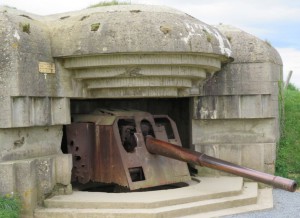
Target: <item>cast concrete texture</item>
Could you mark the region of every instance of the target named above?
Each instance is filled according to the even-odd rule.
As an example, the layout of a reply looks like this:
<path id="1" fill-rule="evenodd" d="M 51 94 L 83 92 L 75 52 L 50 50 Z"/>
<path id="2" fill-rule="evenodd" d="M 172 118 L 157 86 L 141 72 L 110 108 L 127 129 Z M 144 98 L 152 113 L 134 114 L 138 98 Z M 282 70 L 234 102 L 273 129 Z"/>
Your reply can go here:
<path id="1" fill-rule="evenodd" d="M 221 63 L 228 62 L 231 52 L 228 40 L 216 29 L 181 12 L 164 7 L 142 6 L 130 6 L 105 7 L 81 11 L 76 13 L 65 14 L 62 20 L 62 15 L 49 17 L 52 33 L 53 55 L 58 60 L 57 69 L 65 70 L 63 80 L 75 82 L 75 89 L 70 82 L 64 84 L 64 92 L 69 96 L 99 98 L 178 97 L 186 97 L 199 94 L 199 83 L 221 68 Z M 94 25 L 99 26 L 96 30 L 91 27 Z M 71 40 L 61 40 L 62 37 Z M 127 28 L 130 22 L 130 29 Z"/>
<path id="2" fill-rule="evenodd" d="M 196 150 L 245 166 L 270 173 L 274 173 L 276 154 L 276 144 L 279 138 L 279 109 L 280 104 L 278 101 L 281 89 L 282 63 L 281 59 L 277 51 L 266 42 L 259 39 L 241 30 L 230 26 L 221 25 L 216 27 L 230 40 L 232 47 L 234 62 L 228 64 L 210 78 L 203 86 L 200 97 L 194 97 L 193 134 L 193 141 Z M 199 168 L 200 174 L 205 174 L 210 173 L 217 175 L 221 173 L 211 170 Z"/>
<path id="3" fill-rule="evenodd" d="M 69 56 L 112 53 L 143 52 L 160 52 L 188 52 L 207 53 L 224 56 L 230 56 L 231 52 L 229 42 L 217 29 L 202 22 L 190 16 L 183 12 L 161 6 L 131 5 L 122 5 L 124 6 L 101 7 L 69 13 L 63 15 L 55 15 L 47 18 L 50 22 L 54 20 L 57 22 L 49 25 L 56 25 L 52 27 L 53 53 L 54 57 L 63 56 L 61 57 Z M 99 24 L 97 29 L 92 28 L 91 24 Z M 73 40 L 61 40 L 61 36 L 66 39 L 70 38 Z M 131 28 L 128 29 L 129 22 Z"/>
<path id="4" fill-rule="evenodd" d="M 60 154 L 62 155 L 54 155 L 20 160 L 0 162 L 0 175 L 1 179 L 0 184 L 0 194 L 15 193 L 21 197 L 23 207 L 22 208 L 22 217 L 33 217 L 33 211 L 38 204 L 41 204 L 45 197 L 52 194 L 58 194 L 59 189 L 55 193 L 55 189 L 61 188 L 65 192 L 69 192 L 60 194 L 70 194 L 69 190 L 67 186 L 69 186 L 71 177 L 72 157 L 71 155 Z"/>
<path id="5" fill-rule="evenodd" d="M 50 194 L 70 192 L 70 174 L 72 166 L 70 155 L 62 155 L 60 148 L 62 137 L 62 126 L 71 123 L 70 99 L 93 99 L 106 98 L 110 99 L 135 98 L 190 98 L 193 102 L 192 106 L 191 137 L 196 150 L 205 151 L 214 156 L 263 171 L 274 172 L 275 146 L 279 136 L 278 94 L 280 90 L 278 83 L 281 79 L 282 64 L 278 53 L 268 44 L 240 30 L 225 26 L 213 27 L 177 10 L 158 6 L 129 5 L 97 8 L 44 17 L 38 16 L 6 7 L 0 7 L 0 56 L 0 106 L 1 110 L 0 123 L 0 178 L 0 193 L 19 192 L 24 202 L 24 215 L 31 216 L 35 205 L 41 204 L 44 197 Z M 24 183 L 17 183 L 24 176 Z"/>
<path id="6" fill-rule="evenodd" d="M 1 47 L 1 73 L 0 82 L 5 85 L 0 88 L 1 99 L 0 103 L 7 115 L 2 117 L 1 127 L 15 127 L 39 125 L 56 125 L 70 122 L 67 112 L 69 108 L 66 97 L 104 98 L 171 97 L 199 95 L 199 85 L 207 76 L 221 69 L 221 64 L 230 61 L 230 45 L 227 39 L 217 29 L 181 12 L 164 7 L 152 6 L 125 6 L 103 7 L 64 14 L 45 17 L 41 17 L 7 8 L 0 8 L 1 41 L 7 42 Z M 55 73 L 39 73 L 39 62 L 55 63 Z M 127 24 L 131 25 L 130 31 Z"/>
<path id="7" fill-rule="evenodd" d="M 272 207 L 272 193 L 270 189 L 258 190 L 256 183 L 247 183 L 243 184 L 243 179 L 238 177 L 226 177 L 212 178 L 204 177 L 199 179 L 201 183 L 192 183 L 187 187 L 167 190 L 131 193 L 117 193 L 75 192 L 71 195 L 65 196 L 55 196 L 45 201 L 45 208 L 39 208 L 35 210 L 35 218 L 66 217 L 123 217 L 180 217 L 193 215 L 197 217 L 201 216 L 206 217 L 212 217 L 216 215 L 220 216 L 224 215 L 233 214 L 237 212 L 246 212 L 251 207 L 259 210 Z M 264 205 L 259 201 L 262 196 L 264 199 Z"/>

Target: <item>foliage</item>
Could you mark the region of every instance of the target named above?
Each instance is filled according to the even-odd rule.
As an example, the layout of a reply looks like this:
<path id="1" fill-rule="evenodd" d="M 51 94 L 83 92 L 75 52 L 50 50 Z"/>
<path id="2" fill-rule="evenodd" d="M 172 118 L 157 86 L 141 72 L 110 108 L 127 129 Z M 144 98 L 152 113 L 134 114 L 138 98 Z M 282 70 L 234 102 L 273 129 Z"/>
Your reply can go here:
<path id="1" fill-rule="evenodd" d="M 20 217 L 21 206 L 21 202 L 18 196 L 17 196 L 12 193 L 13 194 L 7 194 L 3 196 L 0 196 L 0 217 L 7 218 L 16 218 Z"/>
<path id="2" fill-rule="evenodd" d="M 282 176 L 290 178 L 296 180 L 299 185 L 300 183 L 300 92 L 294 85 L 290 84 L 284 92 L 284 103 L 285 119 L 283 133 L 282 137 L 281 137 L 278 149 L 276 164 L 276 174 Z"/>
<path id="3" fill-rule="evenodd" d="M 93 5 L 89 6 L 89 8 L 101 7 L 105 6 L 118 5 L 128 5 L 132 3 L 128 2 L 120 2 L 116 0 L 111 0 L 113 1 L 103 1 Z"/>
<path id="4" fill-rule="evenodd" d="M 294 85 L 290 83 L 289 84 L 287 88 L 288 90 L 299 91 L 299 89 Z"/>

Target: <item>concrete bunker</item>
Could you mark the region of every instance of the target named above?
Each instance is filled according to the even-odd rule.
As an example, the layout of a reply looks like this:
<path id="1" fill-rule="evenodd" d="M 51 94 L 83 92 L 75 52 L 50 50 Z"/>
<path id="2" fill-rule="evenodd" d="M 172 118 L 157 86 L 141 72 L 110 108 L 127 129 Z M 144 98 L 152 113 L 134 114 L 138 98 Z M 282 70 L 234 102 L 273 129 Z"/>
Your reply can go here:
<path id="1" fill-rule="evenodd" d="M 279 121 L 280 105 L 278 101 L 282 71 L 282 63 L 279 55 L 269 44 L 253 36 L 233 27 L 223 25 L 216 27 L 208 25 L 180 11 L 158 6 L 129 5 L 90 9 L 45 17 L 38 16 L 5 7 L 0 8 L 0 39 L 5 43 L 0 46 L 0 85 L 0 103 L 3 113 L 0 117 L 0 136 L 1 140 L 0 163 L 0 174 L 3 179 L 0 184 L 0 193 L 19 192 L 24 205 L 23 215 L 32 216 L 35 208 L 49 195 L 65 194 L 72 193 L 71 180 L 72 158 L 70 154 L 63 154 L 61 150 L 62 127 L 71 123 L 71 115 L 85 112 L 89 113 L 99 107 L 130 108 L 147 111 L 156 114 L 166 114 L 173 118 L 177 124 L 182 142 L 186 146 L 213 156 L 269 173 L 273 173 L 276 156 L 276 143 L 279 137 Z M 218 175 L 220 173 L 199 167 L 199 175 Z M 138 169 L 132 169 L 133 174 L 141 174 Z"/>

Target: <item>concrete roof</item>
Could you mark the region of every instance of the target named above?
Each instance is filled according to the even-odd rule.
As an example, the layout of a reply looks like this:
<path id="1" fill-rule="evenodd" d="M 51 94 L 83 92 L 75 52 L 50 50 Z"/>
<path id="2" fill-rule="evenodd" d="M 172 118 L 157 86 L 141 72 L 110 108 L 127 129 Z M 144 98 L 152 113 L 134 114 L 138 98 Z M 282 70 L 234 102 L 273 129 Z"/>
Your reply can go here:
<path id="1" fill-rule="evenodd" d="M 5 7 L 0 7 L 0 12 L 10 20 L 9 24 L 16 28 L 20 22 L 27 22 L 33 26 L 37 24 L 43 29 L 48 27 L 52 43 L 52 55 L 56 57 L 100 54 L 111 53 L 130 53 L 134 52 L 145 53 L 176 52 L 201 53 L 214 55 L 223 57 L 224 60 L 231 56 L 230 42 L 215 28 L 196 19 L 189 15 L 174 9 L 162 6 L 136 5 L 118 5 L 116 6 L 110 6 L 86 9 L 79 11 L 53 15 L 42 17 Z M 19 16 L 19 19 L 14 18 Z"/>
<path id="2" fill-rule="evenodd" d="M 277 64 L 282 65 L 282 61 L 280 56 L 277 50 L 266 40 L 262 40 L 257 37 L 242 30 L 238 28 L 228 25 L 219 25 L 215 27 L 217 28 L 225 35 L 227 39 L 229 39 L 232 46 L 233 57 L 236 63 L 240 62 L 244 63 L 253 62 L 269 62 Z"/>

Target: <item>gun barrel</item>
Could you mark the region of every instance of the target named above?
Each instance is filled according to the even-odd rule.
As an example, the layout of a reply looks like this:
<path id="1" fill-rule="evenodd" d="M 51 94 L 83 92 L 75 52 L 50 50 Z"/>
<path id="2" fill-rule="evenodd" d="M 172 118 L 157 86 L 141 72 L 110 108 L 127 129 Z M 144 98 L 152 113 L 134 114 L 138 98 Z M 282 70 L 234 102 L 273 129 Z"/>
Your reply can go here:
<path id="1" fill-rule="evenodd" d="M 270 185 L 274 187 L 293 192 L 297 189 L 297 183 L 293 180 L 277 176 L 275 176 L 248 168 L 237 165 L 217 158 L 215 158 L 199 152 L 189 150 L 173 144 L 160 140 L 156 139 L 151 136 L 146 136 L 146 145 L 147 149 L 150 153 L 160 155 L 174 159 L 201 166 L 219 170 L 230 173 L 235 175 L 240 176 Z"/>

